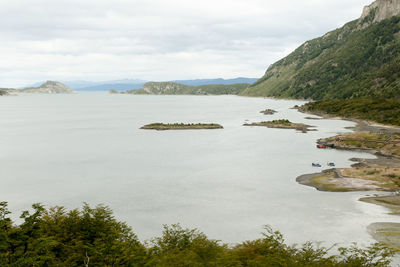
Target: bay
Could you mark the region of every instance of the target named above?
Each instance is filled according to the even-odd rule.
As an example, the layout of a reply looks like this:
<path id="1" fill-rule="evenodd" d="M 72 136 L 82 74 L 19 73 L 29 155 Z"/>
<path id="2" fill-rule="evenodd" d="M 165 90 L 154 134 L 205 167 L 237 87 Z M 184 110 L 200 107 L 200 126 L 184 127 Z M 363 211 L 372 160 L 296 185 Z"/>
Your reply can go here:
<path id="1" fill-rule="evenodd" d="M 163 224 L 181 223 L 185 227 L 196 227 L 212 238 L 231 243 L 258 238 L 265 224 L 281 231 L 289 243 L 302 243 L 306 241 L 324 241 L 323 245 L 337 244 L 348 245 L 352 242 L 367 244 L 373 241 L 366 231 L 366 226 L 373 222 L 397 221 L 384 208 L 357 201 L 361 197 L 374 192 L 333 193 L 323 192 L 297 184 L 295 180 L 298 175 L 319 171 L 310 164 L 317 161 L 326 169 L 326 162 L 335 162 L 338 167 L 349 167 L 352 163 L 348 159 L 354 157 L 372 158 L 370 154 L 332 150 L 318 150 L 315 146 L 316 139 L 350 131 L 344 127 L 354 126 L 353 122 L 338 120 L 306 120 L 307 115 L 290 108 L 305 102 L 231 96 L 158 96 L 112 95 L 96 92 L 67 95 L 24 95 L 0 98 L 0 201 L 7 201 L 15 217 L 38 201 L 46 206 L 62 205 L 69 209 L 79 207 L 85 202 L 94 205 L 102 203 L 114 210 L 116 218 L 127 222 L 142 240 L 160 235 Z M 151 131 L 138 129 L 143 125 L 154 122 L 219 123 L 225 127 L 221 130 Z M 291 130 L 241 126 L 245 121 L 255 122 L 273 119 L 284 119 L 314 125 L 318 131 L 302 133 Z M 278 110 L 276 114 L 269 117 L 258 112 L 267 108 Z"/>

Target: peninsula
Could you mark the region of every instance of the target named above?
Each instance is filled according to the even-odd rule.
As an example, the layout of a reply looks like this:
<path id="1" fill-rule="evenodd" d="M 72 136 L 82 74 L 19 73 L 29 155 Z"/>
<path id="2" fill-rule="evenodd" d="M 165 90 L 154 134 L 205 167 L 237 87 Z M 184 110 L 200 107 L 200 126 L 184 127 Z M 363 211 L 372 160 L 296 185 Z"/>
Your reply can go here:
<path id="1" fill-rule="evenodd" d="M 298 182 L 305 185 L 312 186 L 321 191 L 331 191 L 335 192 L 352 191 L 395 191 L 400 190 L 400 129 L 393 128 L 363 125 L 365 126 L 359 126 L 362 131 L 339 135 L 332 137 L 318 140 L 318 144 L 336 149 L 363 151 L 371 153 L 378 157 L 375 159 L 350 159 L 356 163 L 350 168 L 336 168 L 328 170 L 315 174 L 303 175 L 297 178 Z M 369 131 L 365 131 L 368 127 Z"/>
<path id="2" fill-rule="evenodd" d="M 118 92 L 114 90 L 110 90 L 110 93 L 115 94 L 125 94 L 148 95 L 237 95 L 249 86 L 250 84 L 245 83 L 231 84 L 210 84 L 194 86 L 187 85 L 176 82 L 146 82 L 141 89 L 137 90 L 130 90 L 123 92 Z"/>
<path id="3" fill-rule="evenodd" d="M 70 94 L 75 92 L 70 89 L 70 88 L 62 83 L 54 81 L 48 81 L 37 87 L 30 87 L 22 89 L 18 89 L 8 88 L 0 89 L 0 91 L 3 91 L 7 93 L 24 93 L 45 94 Z"/>

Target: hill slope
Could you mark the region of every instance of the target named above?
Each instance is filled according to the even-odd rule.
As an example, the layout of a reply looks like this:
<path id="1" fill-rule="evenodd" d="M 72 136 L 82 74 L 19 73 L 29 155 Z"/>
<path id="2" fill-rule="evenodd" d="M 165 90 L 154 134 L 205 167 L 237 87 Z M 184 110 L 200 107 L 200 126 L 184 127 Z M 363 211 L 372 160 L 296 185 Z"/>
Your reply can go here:
<path id="1" fill-rule="evenodd" d="M 400 97 L 400 91 L 400 0 L 379 0 L 364 9 L 362 16 L 357 20 L 348 23 L 341 28 L 328 33 L 321 37 L 306 42 L 285 58 L 270 66 L 263 77 L 240 94 L 250 96 L 268 96 L 294 98 L 317 99 L 351 98 L 360 97 Z"/>
<path id="2" fill-rule="evenodd" d="M 173 82 L 148 82 L 139 90 L 134 90 L 128 91 L 125 93 L 138 94 L 143 94 L 166 95 L 237 95 L 250 85 L 246 83 L 236 84 L 214 84 L 195 86 L 184 85 L 184 84 Z"/>
<path id="3" fill-rule="evenodd" d="M 29 93 L 50 94 L 69 94 L 74 92 L 67 86 L 62 83 L 53 81 L 48 81 L 37 87 L 32 87 L 21 89 L 12 89 L 8 88 L 2 90 L 13 93 Z"/>
<path id="4" fill-rule="evenodd" d="M 38 87 L 26 88 L 19 90 L 20 92 L 27 93 L 38 93 L 53 94 L 72 93 L 74 92 L 67 86 L 59 82 L 51 81 L 47 81 Z"/>
<path id="5" fill-rule="evenodd" d="M 184 80 L 176 80 L 172 81 L 175 82 L 191 86 L 209 85 L 222 84 L 227 84 L 225 85 L 232 84 L 245 84 L 243 83 L 251 84 L 257 81 L 259 79 L 254 78 L 250 78 L 240 77 L 239 78 L 227 79 L 220 78 L 212 79 L 204 79 Z"/>

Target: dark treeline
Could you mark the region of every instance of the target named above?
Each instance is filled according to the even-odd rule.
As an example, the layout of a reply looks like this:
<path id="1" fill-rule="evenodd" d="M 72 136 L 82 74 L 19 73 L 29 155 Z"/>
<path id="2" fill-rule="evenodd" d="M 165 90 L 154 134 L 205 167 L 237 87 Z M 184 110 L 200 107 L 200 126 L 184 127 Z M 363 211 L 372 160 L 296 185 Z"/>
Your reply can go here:
<path id="1" fill-rule="evenodd" d="M 140 242 L 130 227 L 114 218 L 110 209 L 102 205 L 92 208 L 85 204 L 81 210 L 76 209 L 68 211 L 61 207 L 46 209 L 41 204 L 34 204 L 32 212 L 24 211 L 21 216 L 23 220 L 21 224 L 17 225 L 9 218 L 10 213 L 5 202 L 0 202 L 0 266 L 233 266 L 366 266 L 388 266 L 392 252 L 378 244 L 363 249 L 355 246 L 348 248 L 338 248 L 337 255 L 331 255 L 328 248 L 318 247 L 309 242 L 299 246 L 290 246 L 285 243 L 281 234 L 266 227 L 265 231 L 260 239 L 245 242 L 232 246 L 223 243 L 219 241 L 209 239 L 206 235 L 195 229 L 185 229 L 178 225 L 164 226 L 162 235 L 145 242 Z"/>
<path id="2" fill-rule="evenodd" d="M 328 100 L 306 103 L 300 110 L 308 112 L 320 112 L 343 117 L 351 118 L 355 118 L 374 121 L 380 123 L 400 126 L 400 98 L 357 98 L 353 99 L 340 100 L 338 99 L 332 100 Z"/>

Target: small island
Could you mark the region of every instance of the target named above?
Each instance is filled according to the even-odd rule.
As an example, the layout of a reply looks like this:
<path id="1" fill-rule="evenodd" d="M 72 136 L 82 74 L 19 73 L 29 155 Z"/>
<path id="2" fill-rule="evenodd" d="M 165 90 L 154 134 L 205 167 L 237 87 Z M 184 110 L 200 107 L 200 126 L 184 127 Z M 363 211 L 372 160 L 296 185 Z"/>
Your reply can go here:
<path id="1" fill-rule="evenodd" d="M 141 127 L 140 129 L 157 130 L 188 130 L 209 129 L 223 129 L 223 126 L 213 123 L 196 123 L 198 124 L 191 123 L 187 124 L 181 123 L 172 123 L 174 124 L 166 123 L 151 123 L 153 124 L 148 124 Z"/>
<path id="2" fill-rule="evenodd" d="M 277 120 L 260 122 L 246 123 L 242 125 L 245 126 L 261 126 L 271 128 L 293 129 L 303 132 L 313 131 L 317 131 L 314 129 L 309 129 L 314 126 L 312 126 L 300 123 L 293 123 L 288 120 L 284 119 L 280 119 L 282 120 Z"/>
<path id="3" fill-rule="evenodd" d="M 276 113 L 278 111 L 276 111 L 272 109 L 267 109 L 259 112 L 265 115 L 272 115 Z"/>

